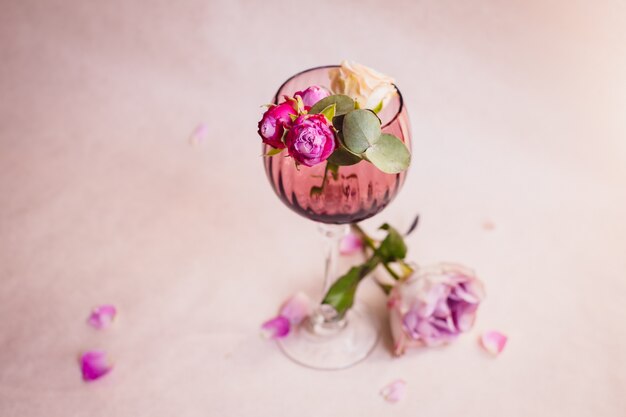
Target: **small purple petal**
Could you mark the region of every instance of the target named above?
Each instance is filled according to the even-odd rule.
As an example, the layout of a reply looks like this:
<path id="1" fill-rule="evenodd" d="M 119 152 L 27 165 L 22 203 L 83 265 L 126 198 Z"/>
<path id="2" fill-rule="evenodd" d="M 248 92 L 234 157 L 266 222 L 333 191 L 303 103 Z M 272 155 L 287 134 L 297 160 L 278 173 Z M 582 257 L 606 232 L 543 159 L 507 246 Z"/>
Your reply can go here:
<path id="1" fill-rule="evenodd" d="M 360 236 L 359 236 L 354 233 L 347 233 L 341 240 L 339 246 L 339 251 L 341 255 L 350 255 L 355 253 L 359 251 L 363 248 L 363 242 Z"/>
<path id="2" fill-rule="evenodd" d="M 406 383 L 404 380 L 398 379 L 383 388 L 380 393 L 385 399 L 387 401 L 391 403 L 395 403 L 401 400 L 405 396 L 406 390 Z"/>
<path id="3" fill-rule="evenodd" d="M 112 366 L 108 365 L 106 361 L 106 353 L 99 351 L 88 351 L 82 355 L 80 360 L 82 373 L 84 381 L 90 382 L 98 379 L 110 372 L 112 370 Z"/>
<path id="4" fill-rule="evenodd" d="M 109 326 L 115 317 L 117 312 L 115 306 L 111 305 L 102 305 L 93 309 L 88 320 L 88 324 L 96 328 L 100 329 Z"/>
<path id="5" fill-rule="evenodd" d="M 290 321 L 285 317 L 280 315 L 276 317 L 263 323 L 262 327 L 262 336 L 269 339 L 283 338 L 283 337 L 287 336 L 290 331 Z"/>

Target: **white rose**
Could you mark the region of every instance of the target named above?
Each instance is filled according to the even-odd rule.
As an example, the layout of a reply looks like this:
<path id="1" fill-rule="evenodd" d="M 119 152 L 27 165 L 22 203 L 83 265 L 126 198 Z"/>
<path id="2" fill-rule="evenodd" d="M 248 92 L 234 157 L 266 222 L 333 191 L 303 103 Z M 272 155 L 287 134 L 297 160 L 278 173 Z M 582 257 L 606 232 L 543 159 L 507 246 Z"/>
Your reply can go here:
<path id="1" fill-rule="evenodd" d="M 397 92 L 394 83 L 394 79 L 358 63 L 344 60 L 340 67 L 331 69 L 329 75 L 331 82 L 331 89 L 334 94 L 345 94 L 356 100 L 361 108 L 366 108 L 378 111 L 384 107 Z"/>

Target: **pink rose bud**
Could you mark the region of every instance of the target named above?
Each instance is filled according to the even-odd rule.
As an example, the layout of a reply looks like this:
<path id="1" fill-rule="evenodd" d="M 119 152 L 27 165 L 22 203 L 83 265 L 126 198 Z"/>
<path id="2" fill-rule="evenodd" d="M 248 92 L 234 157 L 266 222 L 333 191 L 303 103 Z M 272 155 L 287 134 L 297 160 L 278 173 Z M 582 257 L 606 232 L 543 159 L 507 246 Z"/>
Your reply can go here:
<path id="1" fill-rule="evenodd" d="M 280 104 L 270 107 L 264 114 L 258 125 L 258 132 L 264 143 L 275 148 L 285 148 L 285 146 L 281 140 L 286 127 L 287 129 L 291 124 L 291 119 L 290 115 L 295 115 L 296 112 L 293 106 L 292 102 L 284 102 Z"/>
<path id="2" fill-rule="evenodd" d="M 310 167 L 318 164 L 328 159 L 335 149 L 335 134 L 329 122 L 326 117 L 320 114 L 312 115 L 301 115 L 294 121 L 286 136 L 285 140 L 289 155 L 293 157 L 297 162 Z"/>
<path id="3" fill-rule="evenodd" d="M 326 89 L 319 86 L 316 85 L 308 87 L 306 90 L 296 92 L 293 96 L 299 95 L 301 98 L 305 107 L 311 107 L 319 101 L 324 98 L 329 96 L 330 92 Z"/>
<path id="4" fill-rule="evenodd" d="M 397 284 L 392 290 L 388 304 L 390 310 L 390 321 L 394 343 L 395 354 L 402 355 L 408 347 L 428 346 L 427 347 L 443 345 L 455 340 L 458 335 L 471 329 L 473 325 L 478 307 L 485 295 L 482 284 L 471 271 L 459 265 L 451 264 L 439 264 L 429 267 L 420 269 L 405 281 Z"/>

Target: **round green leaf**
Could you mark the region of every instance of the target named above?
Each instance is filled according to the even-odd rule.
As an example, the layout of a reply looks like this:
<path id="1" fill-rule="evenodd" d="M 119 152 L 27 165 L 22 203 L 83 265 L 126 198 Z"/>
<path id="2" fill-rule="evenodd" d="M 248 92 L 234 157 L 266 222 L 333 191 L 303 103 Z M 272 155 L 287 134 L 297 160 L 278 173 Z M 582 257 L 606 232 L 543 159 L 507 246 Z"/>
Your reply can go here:
<path id="1" fill-rule="evenodd" d="M 354 110 L 345 115 L 342 127 L 342 132 L 345 144 L 348 149 L 354 153 L 361 154 L 378 140 L 381 134 L 381 124 L 379 119 L 372 111 L 363 109 Z"/>
<path id="2" fill-rule="evenodd" d="M 363 160 L 361 157 L 352 153 L 346 149 L 342 146 L 339 146 L 330 156 L 328 160 L 330 163 L 341 166 L 347 166 L 356 164 Z"/>
<path id="3" fill-rule="evenodd" d="M 370 147 L 365 152 L 367 159 L 383 172 L 393 174 L 401 172 L 407 169 L 410 163 L 411 156 L 407 148 L 403 142 L 395 136 L 388 134 L 382 134 L 378 140 Z"/>
<path id="4" fill-rule="evenodd" d="M 347 113 L 355 109 L 355 103 L 353 99 L 348 96 L 344 95 L 331 95 L 319 101 L 310 108 L 309 113 L 312 114 L 318 114 L 328 107 L 334 104 L 336 105 L 335 116 L 339 116 Z"/>

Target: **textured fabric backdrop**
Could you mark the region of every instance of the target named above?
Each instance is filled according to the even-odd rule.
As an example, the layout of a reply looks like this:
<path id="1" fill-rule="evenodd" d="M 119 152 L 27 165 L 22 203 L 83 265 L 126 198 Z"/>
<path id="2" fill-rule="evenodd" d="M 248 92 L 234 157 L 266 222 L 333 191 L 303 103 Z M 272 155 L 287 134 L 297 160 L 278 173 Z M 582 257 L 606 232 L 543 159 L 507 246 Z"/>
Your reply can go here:
<path id="1" fill-rule="evenodd" d="M 624 2 L 368 1 L 131 1 L 3 0 L 0 15 L 0 411 L 2 417 L 99 416 L 381 416 L 626 416 L 626 180 L 626 10 Z M 395 76 L 404 94 L 413 126 L 414 162 L 403 191 L 389 208 L 365 224 L 371 229 L 386 220 L 404 228 L 417 212 L 422 216 L 418 231 L 410 237 L 410 257 L 417 262 L 458 261 L 476 268 L 488 291 L 474 330 L 446 349 L 413 351 L 400 359 L 391 358 L 388 333 L 365 363 L 341 372 L 318 372 L 299 367 L 285 359 L 274 344 L 259 338 L 259 323 L 273 315 L 281 300 L 297 290 L 318 291 L 323 255 L 315 225 L 286 209 L 272 193 L 262 170 L 256 121 L 281 82 L 293 73 L 312 66 L 339 62 L 350 58 Z M 83 384 L 76 361 L 80 351 L 105 348 L 117 366 L 111 374 L 93 384 Z M 117 305 L 120 319 L 108 330 L 97 332 L 84 324 L 91 307 L 106 302 Z M 481 331 L 494 328 L 509 334 L 509 345 L 498 359 L 487 357 L 475 342 Z M 377 391 L 397 377 L 408 381 L 406 398 L 395 406 L 385 403 Z M 358 293 L 384 313 L 384 300 L 371 285 Z M 190 145 L 189 135 L 201 122 L 207 125 L 207 139 Z"/>

